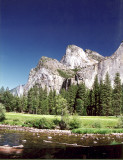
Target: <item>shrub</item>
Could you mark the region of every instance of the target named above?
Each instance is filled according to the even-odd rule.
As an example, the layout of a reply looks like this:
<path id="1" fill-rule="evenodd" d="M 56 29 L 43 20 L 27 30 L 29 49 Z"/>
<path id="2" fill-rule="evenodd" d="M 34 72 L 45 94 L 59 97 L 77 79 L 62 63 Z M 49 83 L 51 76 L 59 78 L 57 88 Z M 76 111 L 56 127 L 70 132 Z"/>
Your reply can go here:
<path id="1" fill-rule="evenodd" d="M 40 118 L 42 119 L 29 120 L 25 122 L 23 126 L 34 127 L 34 128 L 43 129 L 54 129 L 55 127 L 55 125 L 53 121 L 51 120 L 49 120 L 45 118 Z"/>
<path id="2" fill-rule="evenodd" d="M 117 126 L 116 124 L 115 128 L 123 128 L 123 116 L 120 116 L 118 119 Z"/>
<path id="3" fill-rule="evenodd" d="M 82 127 L 81 121 L 80 121 L 79 117 L 75 114 L 74 116 L 73 114 L 71 121 L 70 119 L 69 127 L 70 129 L 74 129 Z"/>
<path id="4" fill-rule="evenodd" d="M 93 121 L 92 127 L 95 128 L 102 128 L 100 121 L 95 121 L 94 123 Z"/>
<path id="5" fill-rule="evenodd" d="M 61 120 L 60 120 L 56 118 L 56 119 L 53 120 L 53 122 L 57 127 L 59 125 Z"/>
<path id="6" fill-rule="evenodd" d="M 4 120 L 5 118 L 5 109 L 3 105 L 3 104 L 0 103 L 0 121 Z"/>
<path id="7" fill-rule="evenodd" d="M 69 123 L 70 119 L 69 116 L 70 116 L 68 111 L 67 108 L 64 108 L 63 113 L 62 117 L 61 115 L 61 120 L 59 124 L 61 130 L 69 129 Z"/>

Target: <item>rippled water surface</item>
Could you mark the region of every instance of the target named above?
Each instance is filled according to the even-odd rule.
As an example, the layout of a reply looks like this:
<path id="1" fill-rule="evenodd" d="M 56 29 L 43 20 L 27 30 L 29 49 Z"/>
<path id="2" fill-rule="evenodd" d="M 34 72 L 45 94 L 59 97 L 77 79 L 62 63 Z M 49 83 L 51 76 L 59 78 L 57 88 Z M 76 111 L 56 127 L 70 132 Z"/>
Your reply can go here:
<path id="1" fill-rule="evenodd" d="M 0 129 L 0 158 L 51 158 L 49 159 L 58 158 L 68 158 L 72 159 L 76 158 L 95 158 L 93 159 L 100 158 L 114 158 L 112 159 L 119 158 L 123 158 L 123 135 L 118 134 L 116 135 L 86 135 L 82 135 L 66 133 L 49 133 L 48 131 L 44 133 L 33 132 L 19 131 Z"/>

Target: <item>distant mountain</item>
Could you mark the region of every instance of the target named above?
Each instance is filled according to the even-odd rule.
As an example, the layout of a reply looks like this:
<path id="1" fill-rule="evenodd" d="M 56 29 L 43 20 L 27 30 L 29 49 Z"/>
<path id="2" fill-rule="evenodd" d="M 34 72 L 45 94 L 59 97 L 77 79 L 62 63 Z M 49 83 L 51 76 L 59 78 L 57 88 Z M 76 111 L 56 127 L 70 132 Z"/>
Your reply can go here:
<path id="1" fill-rule="evenodd" d="M 15 96 L 19 96 L 19 97 L 23 95 L 24 91 L 24 85 L 20 85 L 15 88 L 9 91 Z"/>
<path id="2" fill-rule="evenodd" d="M 105 78 L 105 76 L 107 72 L 109 73 L 111 81 L 112 87 L 113 85 L 114 77 L 117 71 L 118 72 L 120 73 L 121 81 L 123 84 L 123 42 L 122 42 L 119 47 L 113 55 L 109 57 L 104 57 L 98 53 L 94 51 L 87 49 L 85 51 L 81 48 L 77 46 L 73 45 L 69 45 L 66 50 L 66 53 L 62 58 L 60 62 L 55 59 L 50 58 L 46 57 L 43 56 L 36 67 L 37 68 L 31 69 L 29 76 L 28 81 L 24 86 L 20 86 L 12 90 L 14 91 L 12 92 L 20 96 L 24 93 L 27 94 L 27 93 L 31 87 L 33 87 L 36 83 L 43 88 L 47 87 L 48 92 L 52 89 L 52 90 L 56 90 L 57 93 L 59 93 L 60 89 L 71 84 L 75 84 L 83 82 L 85 82 L 85 85 L 89 88 L 91 88 L 93 84 L 95 76 L 98 75 L 99 81 L 102 79 L 103 81 Z"/>

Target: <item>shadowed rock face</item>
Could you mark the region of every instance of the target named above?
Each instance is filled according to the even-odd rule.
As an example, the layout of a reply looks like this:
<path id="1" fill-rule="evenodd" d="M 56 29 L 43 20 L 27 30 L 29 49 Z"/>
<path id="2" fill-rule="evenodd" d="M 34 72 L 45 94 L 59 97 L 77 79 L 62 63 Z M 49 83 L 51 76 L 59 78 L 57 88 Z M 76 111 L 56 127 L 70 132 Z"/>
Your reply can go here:
<path id="1" fill-rule="evenodd" d="M 74 45 L 69 45 L 66 50 L 66 53 L 62 58 L 60 62 L 55 59 L 44 57 L 41 58 L 38 64 L 35 68 L 31 70 L 29 76 L 28 81 L 23 88 L 23 92 L 26 94 L 30 88 L 34 86 L 37 83 L 43 88 L 47 87 L 48 91 L 49 92 L 52 88 L 52 90 L 56 90 L 57 93 L 59 93 L 60 89 L 68 82 L 64 77 L 59 74 L 58 70 L 61 70 L 66 73 L 71 72 L 71 76 L 67 79 L 71 79 L 71 83 L 75 84 L 79 83 L 84 82 L 88 88 L 91 88 L 93 84 L 95 76 L 98 75 L 99 80 L 99 82 L 102 78 L 104 81 L 106 73 L 108 72 L 110 76 L 112 87 L 113 85 L 114 77 L 117 72 L 121 73 L 120 74 L 122 84 L 123 82 L 123 42 L 122 42 L 119 47 L 113 55 L 109 57 L 104 57 L 102 56 L 98 53 L 94 51 L 87 49 L 85 51 L 79 47 L 78 47 Z M 74 69 L 77 68 L 78 70 L 76 74 L 73 70 Z M 76 82 L 75 74 L 78 76 L 77 80 Z"/>

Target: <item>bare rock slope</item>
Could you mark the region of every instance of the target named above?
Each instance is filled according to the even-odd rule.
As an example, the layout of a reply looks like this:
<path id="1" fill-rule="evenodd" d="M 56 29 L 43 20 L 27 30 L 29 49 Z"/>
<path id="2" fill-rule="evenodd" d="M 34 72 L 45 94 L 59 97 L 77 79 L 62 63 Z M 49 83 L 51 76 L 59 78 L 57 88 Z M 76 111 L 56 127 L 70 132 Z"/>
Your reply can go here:
<path id="1" fill-rule="evenodd" d="M 47 87 L 48 91 L 52 90 L 56 90 L 57 94 L 64 85 L 68 85 L 64 83 L 67 83 L 72 84 L 72 83 L 76 84 L 78 83 L 85 82 L 86 86 L 89 88 L 91 88 L 93 84 L 95 76 L 98 75 L 99 81 L 102 79 L 103 81 L 107 72 L 108 72 L 110 76 L 112 87 L 115 74 L 119 72 L 121 77 L 121 81 L 123 84 L 123 42 L 122 42 L 119 47 L 113 55 L 109 57 L 104 57 L 98 53 L 94 51 L 87 49 L 85 51 L 81 48 L 74 45 L 69 45 L 66 50 L 66 53 L 62 58 L 60 62 L 55 59 L 44 57 L 41 58 L 38 64 L 35 68 L 31 70 L 29 75 L 28 82 L 24 85 L 23 90 L 25 94 L 27 93 L 29 89 L 35 85 L 36 83 L 40 85 L 43 88 Z M 75 74 L 75 69 L 77 69 L 77 71 Z M 63 76 L 65 75 L 69 75 L 67 77 Z M 76 78 L 77 75 L 77 80 Z"/>

